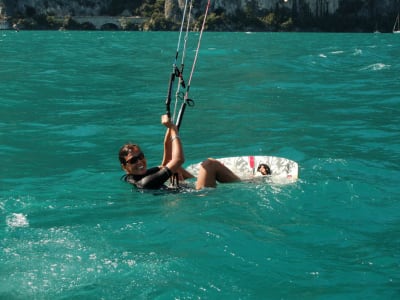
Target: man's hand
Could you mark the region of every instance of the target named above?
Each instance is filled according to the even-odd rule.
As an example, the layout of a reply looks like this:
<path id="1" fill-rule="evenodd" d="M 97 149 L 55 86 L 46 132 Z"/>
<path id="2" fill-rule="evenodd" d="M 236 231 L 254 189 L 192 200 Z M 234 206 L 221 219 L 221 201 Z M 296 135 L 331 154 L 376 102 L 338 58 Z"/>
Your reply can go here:
<path id="1" fill-rule="evenodd" d="M 165 114 L 161 116 L 161 123 L 168 128 L 170 128 L 174 126 L 176 126 L 171 122 L 171 118 L 166 114 Z"/>

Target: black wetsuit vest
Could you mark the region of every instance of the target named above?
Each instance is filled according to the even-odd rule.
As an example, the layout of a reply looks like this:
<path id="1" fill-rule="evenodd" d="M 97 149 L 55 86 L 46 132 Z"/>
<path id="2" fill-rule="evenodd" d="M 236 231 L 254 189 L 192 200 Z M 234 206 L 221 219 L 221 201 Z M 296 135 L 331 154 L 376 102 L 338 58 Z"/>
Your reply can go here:
<path id="1" fill-rule="evenodd" d="M 161 168 L 157 167 L 154 167 L 147 170 L 145 174 L 141 175 L 137 175 L 129 174 L 123 176 L 123 180 L 132 184 L 141 189 L 156 189 L 167 188 L 164 184 L 170 177 L 172 173 L 170 169 L 166 167 Z"/>

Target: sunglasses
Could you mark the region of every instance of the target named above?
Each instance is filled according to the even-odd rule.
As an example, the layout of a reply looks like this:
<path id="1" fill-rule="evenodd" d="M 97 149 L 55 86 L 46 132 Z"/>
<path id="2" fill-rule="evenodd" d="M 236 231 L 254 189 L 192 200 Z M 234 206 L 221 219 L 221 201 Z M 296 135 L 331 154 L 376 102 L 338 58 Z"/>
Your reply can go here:
<path id="1" fill-rule="evenodd" d="M 128 163 L 132 165 L 137 163 L 139 160 L 143 160 L 145 158 L 143 153 L 141 152 L 136 156 L 134 156 L 130 159 L 125 162 Z"/>

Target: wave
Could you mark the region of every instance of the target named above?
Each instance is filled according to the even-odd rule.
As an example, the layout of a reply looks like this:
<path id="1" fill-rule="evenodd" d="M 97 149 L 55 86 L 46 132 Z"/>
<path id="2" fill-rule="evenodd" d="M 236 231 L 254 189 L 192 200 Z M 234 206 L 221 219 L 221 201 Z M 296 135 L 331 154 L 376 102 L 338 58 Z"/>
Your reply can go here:
<path id="1" fill-rule="evenodd" d="M 21 213 L 12 213 L 12 214 L 6 217 L 6 223 L 8 227 L 14 228 L 23 227 L 27 227 L 29 226 L 29 222 L 28 221 L 27 216 Z"/>
<path id="2" fill-rule="evenodd" d="M 370 71 L 368 70 L 374 71 L 378 71 L 386 69 L 390 69 L 391 67 L 391 65 L 387 65 L 382 63 L 375 63 L 377 64 L 373 64 L 368 66 L 361 69 L 363 71 L 365 70 Z"/>

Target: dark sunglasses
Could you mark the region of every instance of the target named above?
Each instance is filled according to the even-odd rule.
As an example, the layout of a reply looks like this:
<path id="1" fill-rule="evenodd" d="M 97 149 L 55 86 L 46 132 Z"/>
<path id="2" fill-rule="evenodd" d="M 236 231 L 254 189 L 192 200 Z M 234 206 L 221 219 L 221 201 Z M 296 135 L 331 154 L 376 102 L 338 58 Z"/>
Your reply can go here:
<path id="1" fill-rule="evenodd" d="M 134 156 L 130 159 L 125 162 L 128 163 L 132 165 L 132 164 L 136 164 L 139 160 L 143 160 L 144 159 L 144 155 L 141 151 L 137 156 Z"/>

